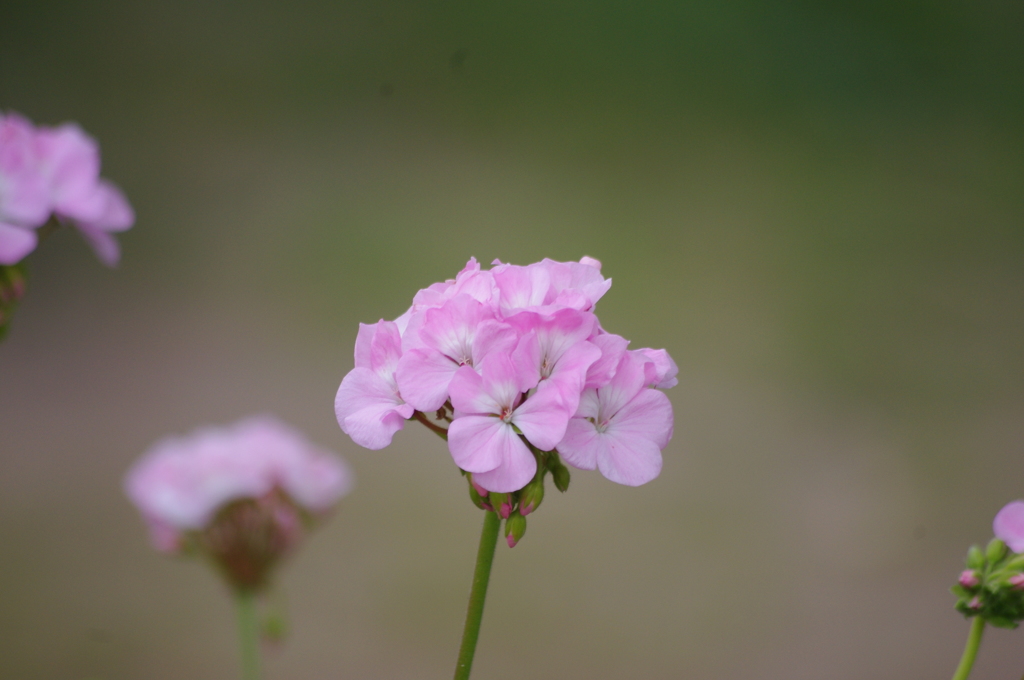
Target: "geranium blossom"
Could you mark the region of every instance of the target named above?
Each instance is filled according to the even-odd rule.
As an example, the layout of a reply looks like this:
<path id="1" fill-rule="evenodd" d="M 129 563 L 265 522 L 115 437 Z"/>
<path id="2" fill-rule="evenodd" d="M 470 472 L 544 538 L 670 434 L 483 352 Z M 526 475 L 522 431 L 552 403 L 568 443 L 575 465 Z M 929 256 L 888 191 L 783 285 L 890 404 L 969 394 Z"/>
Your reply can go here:
<path id="1" fill-rule="evenodd" d="M 32 251 L 38 243 L 37 230 L 53 216 L 60 222 L 72 222 L 105 264 L 112 266 L 119 260 L 119 245 L 112 234 L 131 228 L 135 218 L 133 210 L 118 188 L 100 177 L 100 158 L 98 144 L 73 123 L 53 128 L 42 126 L 37 128 L 24 118 L 14 113 L 0 116 L 0 264 L 14 265 Z"/>
<path id="2" fill-rule="evenodd" d="M 230 427 L 200 429 L 190 435 L 165 439 L 154 445 L 130 470 L 125 481 L 126 493 L 150 523 L 157 526 L 159 535 L 153 535 L 161 548 L 172 547 L 162 541 L 168 533 L 178 534 L 207 526 L 219 508 L 231 501 L 243 498 L 259 498 L 278 488 L 303 509 L 313 513 L 325 512 L 351 488 L 352 474 L 340 458 L 310 443 L 298 432 L 271 417 L 262 416 L 244 420 Z"/>
<path id="3" fill-rule="evenodd" d="M 611 285 L 597 260 L 585 257 L 579 262 L 543 261 L 522 267 L 497 261 L 486 271 L 472 258 L 455 278 L 420 289 L 408 310 L 394 321 L 359 327 L 355 367 L 343 380 L 336 401 L 336 413 L 343 430 L 359 444 L 376 450 L 387 445 L 406 419 L 415 417 L 446 438 L 455 464 L 470 474 L 478 505 L 491 507 L 484 498 L 487 494 L 517 492 L 529 483 L 542 485 L 544 472 L 551 470 L 562 489 L 568 482 L 568 472 L 558 461 L 559 452 L 571 466 L 599 470 L 611 480 L 634 486 L 654 479 L 661 469 L 661 452 L 672 436 L 672 408 L 662 389 L 675 385 L 678 368 L 665 350 L 645 349 L 629 351 L 627 339 L 604 330 L 593 311 Z M 371 358 L 370 345 L 379 349 Z"/>

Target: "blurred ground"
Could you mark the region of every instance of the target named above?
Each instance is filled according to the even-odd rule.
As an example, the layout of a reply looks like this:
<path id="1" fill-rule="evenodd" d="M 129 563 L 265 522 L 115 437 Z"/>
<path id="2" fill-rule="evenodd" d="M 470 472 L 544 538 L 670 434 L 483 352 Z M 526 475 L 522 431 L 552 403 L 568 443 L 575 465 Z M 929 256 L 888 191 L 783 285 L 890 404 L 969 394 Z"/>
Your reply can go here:
<path id="1" fill-rule="evenodd" d="M 1023 497 L 1024 407 L 1024 125 L 1024 11 L 1019 3 L 718 4 L 704 8 L 662 3 L 134 3 L 8 2 L 0 28 L 0 106 L 46 124 L 75 119 L 102 142 L 105 175 L 122 185 L 139 213 L 118 271 L 104 270 L 74 233 L 58 233 L 31 256 L 31 286 L 0 359 L 0 677 L 93 680 L 234 677 L 237 665 L 233 613 L 220 585 L 197 564 L 170 561 L 149 550 L 141 523 L 119 489 L 124 470 L 156 438 L 262 411 L 272 411 L 346 457 L 359 473 L 357 490 L 284 572 L 293 636 L 269 661 L 268 679 L 446 677 L 454 664 L 480 521 L 441 442 L 412 425 L 381 453 L 356 448 L 333 422 L 332 397 L 351 360 L 357 323 L 398 316 L 417 289 L 455 274 L 469 256 L 515 262 L 597 256 L 615 284 L 598 309 L 604 326 L 642 346 L 667 347 L 681 367 L 680 385 L 670 392 L 678 423 L 661 478 L 641 489 L 623 488 L 581 471 L 564 497 L 551 493 L 516 550 L 499 549 L 475 671 L 479 678 L 931 678 L 951 675 L 968 631 L 948 592 L 969 543 L 988 540 L 992 515 L 1007 501 Z M 1021 632 L 994 631 L 986 638 L 973 679 L 1018 677 L 1024 669 Z"/>

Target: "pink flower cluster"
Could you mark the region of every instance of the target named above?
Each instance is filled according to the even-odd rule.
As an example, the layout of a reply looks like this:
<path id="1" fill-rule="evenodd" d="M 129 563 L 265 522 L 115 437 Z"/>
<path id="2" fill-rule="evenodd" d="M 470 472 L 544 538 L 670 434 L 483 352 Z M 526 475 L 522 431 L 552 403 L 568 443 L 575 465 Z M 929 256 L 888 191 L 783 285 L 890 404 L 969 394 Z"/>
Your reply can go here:
<path id="1" fill-rule="evenodd" d="M 14 265 L 35 249 L 38 241 L 36 230 L 54 216 L 61 221 L 72 221 L 103 262 L 112 266 L 119 260 L 119 246 L 112 234 L 130 228 L 134 222 L 134 211 L 118 188 L 100 177 L 100 158 L 98 144 L 74 124 L 65 124 L 55 128 L 33 126 L 31 122 L 15 113 L 0 115 L 0 265 Z"/>
<path id="2" fill-rule="evenodd" d="M 177 552 L 186 547 L 186 536 L 211 527 L 218 514 L 231 503 L 242 500 L 275 498 L 276 516 L 287 524 L 296 524 L 280 511 L 285 508 L 317 516 L 327 511 L 351 488 L 352 475 L 345 463 L 335 455 L 311 444 L 299 433 L 270 416 L 249 418 L 227 428 L 204 428 L 184 437 L 169 438 L 155 444 L 129 471 L 125 480 L 126 493 L 141 512 L 149 527 L 154 546 L 165 552 Z"/>
<path id="3" fill-rule="evenodd" d="M 598 261 L 587 257 L 578 262 L 543 261 L 523 267 L 495 262 L 491 270 L 483 270 L 474 258 L 454 279 L 432 285 L 416 293 L 411 308 L 396 320 L 360 326 L 355 347 L 355 368 L 344 377 L 334 404 L 340 426 L 359 445 L 372 449 L 384 448 L 408 418 L 435 412 L 447 425 L 447 441 L 452 458 L 461 469 L 473 473 L 473 482 L 489 492 L 514 492 L 524 487 L 537 473 L 537 461 L 530 447 L 543 451 L 557 450 L 569 465 L 583 469 L 599 469 L 609 480 L 636 487 L 658 476 L 662 463 L 661 453 L 674 432 L 671 402 L 659 389 L 675 385 L 677 368 L 665 350 L 628 350 L 628 340 L 603 330 L 593 308 L 611 286 Z"/>

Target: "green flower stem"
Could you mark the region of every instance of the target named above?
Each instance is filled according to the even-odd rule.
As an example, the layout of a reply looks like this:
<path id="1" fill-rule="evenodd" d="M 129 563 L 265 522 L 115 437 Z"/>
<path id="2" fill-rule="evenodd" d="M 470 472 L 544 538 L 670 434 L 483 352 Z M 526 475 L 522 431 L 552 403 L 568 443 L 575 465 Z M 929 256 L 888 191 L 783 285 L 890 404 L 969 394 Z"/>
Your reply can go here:
<path id="1" fill-rule="evenodd" d="M 248 589 L 239 589 L 236 593 L 239 630 L 240 634 L 242 662 L 242 680 L 261 680 L 259 648 L 259 629 L 256 603 L 257 597 L 255 591 Z"/>
<path id="2" fill-rule="evenodd" d="M 985 625 L 985 621 L 983 617 L 979 616 L 974 616 L 966 645 L 959 665 L 953 677 L 953 680 L 966 680 L 971 671 L 979 649 Z"/>
<path id="3" fill-rule="evenodd" d="M 483 611 L 501 520 L 496 512 L 486 511 L 480 541 L 465 625 L 458 661 L 453 680 L 465 680 L 469 679 L 482 619 Z"/>

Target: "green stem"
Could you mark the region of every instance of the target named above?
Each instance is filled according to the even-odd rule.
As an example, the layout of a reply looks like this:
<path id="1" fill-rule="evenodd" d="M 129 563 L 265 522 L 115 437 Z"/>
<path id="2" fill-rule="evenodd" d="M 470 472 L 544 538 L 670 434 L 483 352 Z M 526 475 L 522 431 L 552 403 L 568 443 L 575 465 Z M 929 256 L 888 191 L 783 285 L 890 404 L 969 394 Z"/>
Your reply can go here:
<path id="1" fill-rule="evenodd" d="M 464 631 L 457 664 L 453 680 L 469 680 L 470 673 L 479 634 L 487 588 L 494 557 L 500 524 L 500 519 L 496 512 L 486 511 L 479 546 Z"/>
<path id="2" fill-rule="evenodd" d="M 238 620 L 241 644 L 242 666 L 242 680 L 261 680 L 259 649 L 259 630 L 256 603 L 256 593 L 252 589 L 237 590 L 237 602 Z"/>
<path id="3" fill-rule="evenodd" d="M 953 677 L 953 680 L 966 680 L 971 671 L 979 649 L 985 625 L 985 620 L 982 616 L 977 616 L 973 619 L 966 646 L 959 665 Z"/>

